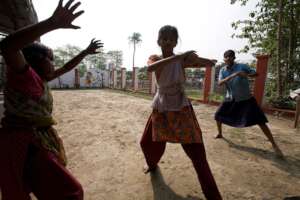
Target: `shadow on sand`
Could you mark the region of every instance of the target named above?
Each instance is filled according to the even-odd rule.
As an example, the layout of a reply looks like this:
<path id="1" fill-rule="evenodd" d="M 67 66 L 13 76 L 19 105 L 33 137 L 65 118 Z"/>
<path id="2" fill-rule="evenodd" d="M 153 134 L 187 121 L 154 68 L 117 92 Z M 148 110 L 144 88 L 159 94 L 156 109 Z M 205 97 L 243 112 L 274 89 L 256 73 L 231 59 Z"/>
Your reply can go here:
<path id="1" fill-rule="evenodd" d="M 151 180 L 152 185 L 154 194 L 154 200 L 204 200 L 200 198 L 192 196 L 184 197 L 181 196 L 177 194 L 166 184 L 159 168 L 157 168 L 154 172 L 150 172 Z M 200 187 L 199 185 L 199 189 L 200 191 Z"/>
<path id="2" fill-rule="evenodd" d="M 292 176 L 300 179 L 300 160 L 294 157 L 290 156 L 284 156 L 284 158 L 280 158 L 272 151 L 264 150 L 246 146 L 244 146 L 237 144 L 230 140 L 226 138 L 223 138 L 224 141 L 228 143 L 229 147 L 237 149 L 237 150 L 247 152 L 253 154 L 262 158 L 268 160 L 272 161 L 274 166 L 288 173 Z M 295 197 L 298 198 L 300 197 Z"/>

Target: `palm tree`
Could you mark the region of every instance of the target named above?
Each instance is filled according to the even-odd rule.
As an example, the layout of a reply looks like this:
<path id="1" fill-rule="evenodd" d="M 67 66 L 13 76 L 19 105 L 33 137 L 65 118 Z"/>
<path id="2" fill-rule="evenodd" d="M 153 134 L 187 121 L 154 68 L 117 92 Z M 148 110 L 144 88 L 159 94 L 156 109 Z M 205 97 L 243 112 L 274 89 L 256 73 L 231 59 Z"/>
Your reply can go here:
<path id="1" fill-rule="evenodd" d="M 133 54 L 133 67 L 135 66 L 134 64 L 135 58 L 136 44 L 140 43 L 142 41 L 141 38 L 141 34 L 137 32 L 135 32 L 130 36 L 129 35 L 128 39 L 131 44 L 132 42 L 134 47 Z"/>

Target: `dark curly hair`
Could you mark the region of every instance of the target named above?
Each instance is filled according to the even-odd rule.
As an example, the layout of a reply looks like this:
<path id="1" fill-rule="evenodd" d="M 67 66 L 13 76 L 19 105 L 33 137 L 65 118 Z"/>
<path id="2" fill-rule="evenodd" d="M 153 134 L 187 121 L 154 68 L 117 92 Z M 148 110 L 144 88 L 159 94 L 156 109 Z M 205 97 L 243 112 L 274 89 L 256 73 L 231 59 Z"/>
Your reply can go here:
<path id="1" fill-rule="evenodd" d="M 158 34 L 158 40 L 160 40 L 163 34 L 167 33 L 165 32 L 169 32 L 173 34 L 174 34 L 174 35 L 177 41 L 179 36 L 177 28 L 174 26 L 168 25 L 164 25 L 166 26 L 161 27 Z"/>
<path id="2" fill-rule="evenodd" d="M 39 62 L 47 57 L 49 57 L 50 53 L 52 50 L 48 47 L 38 42 L 34 42 L 24 47 L 22 50 L 24 57 L 29 65 L 37 72 L 35 73 L 41 74 L 42 68 L 43 67 L 38 65 Z M 49 58 L 52 59 L 54 58 Z"/>
<path id="3" fill-rule="evenodd" d="M 224 52 L 224 58 L 228 57 L 235 58 L 235 52 L 232 50 L 228 50 Z"/>

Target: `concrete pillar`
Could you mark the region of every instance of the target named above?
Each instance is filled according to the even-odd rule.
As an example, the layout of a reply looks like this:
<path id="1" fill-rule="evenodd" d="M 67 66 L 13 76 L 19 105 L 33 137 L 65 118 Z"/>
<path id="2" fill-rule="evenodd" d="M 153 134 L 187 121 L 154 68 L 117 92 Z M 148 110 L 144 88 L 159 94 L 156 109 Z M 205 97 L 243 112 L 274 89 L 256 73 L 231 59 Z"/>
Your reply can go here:
<path id="1" fill-rule="evenodd" d="M 74 87 L 76 88 L 80 88 L 80 79 L 79 70 L 76 68 L 75 67 L 74 74 L 75 78 L 74 83 Z"/>
<path id="2" fill-rule="evenodd" d="M 113 87 L 114 89 L 117 88 L 117 71 L 114 67 L 113 69 Z"/>
<path id="3" fill-rule="evenodd" d="M 215 90 L 214 84 L 215 86 L 215 67 L 212 67 L 211 70 L 211 81 L 210 94 L 214 93 L 214 88 Z"/>
<path id="4" fill-rule="evenodd" d="M 133 90 L 136 91 L 138 90 L 138 68 L 137 67 L 133 67 Z"/>
<path id="5" fill-rule="evenodd" d="M 208 65 L 206 67 L 205 75 L 203 95 L 204 95 L 203 100 L 206 104 L 207 103 L 209 102 L 209 98 L 211 86 L 212 72 L 212 66 Z"/>
<path id="6" fill-rule="evenodd" d="M 121 68 L 121 89 L 125 89 L 126 87 L 126 68 Z"/>
<path id="7" fill-rule="evenodd" d="M 155 72 L 148 72 L 149 79 L 150 83 L 149 93 L 153 95 L 154 94 L 156 93 L 156 81 Z"/>
<path id="8" fill-rule="evenodd" d="M 253 94 L 256 99 L 257 103 L 260 105 L 262 105 L 262 100 L 263 102 L 265 84 L 267 76 L 268 65 L 269 55 L 257 55 L 256 58 L 257 58 L 256 71 L 258 74 L 258 75 L 255 80 Z"/>

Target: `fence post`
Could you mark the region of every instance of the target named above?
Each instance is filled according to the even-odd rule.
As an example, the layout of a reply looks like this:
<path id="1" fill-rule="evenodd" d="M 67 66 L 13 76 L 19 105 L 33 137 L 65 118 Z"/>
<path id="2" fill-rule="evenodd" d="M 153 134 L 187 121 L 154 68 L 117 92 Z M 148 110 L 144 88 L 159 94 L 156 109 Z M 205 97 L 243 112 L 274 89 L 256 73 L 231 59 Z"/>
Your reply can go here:
<path id="1" fill-rule="evenodd" d="M 149 93 L 153 95 L 154 93 L 155 95 L 156 89 L 156 83 L 155 72 L 148 72 L 148 75 L 150 83 Z"/>
<path id="2" fill-rule="evenodd" d="M 211 81 L 210 94 L 214 93 L 215 87 L 214 88 L 215 84 L 215 72 L 216 74 L 215 70 L 216 72 L 215 67 L 214 65 L 212 68 L 211 66 Z"/>
<path id="3" fill-rule="evenodd" d="M 76 67 L 74 71 L 75 73 L 74 74 L 75 78 L 74 85 L 75 88 L 80 88 L 80 78 L 79 71 Z"/>
<path id="4" fill-rule="evenodd" d="M 255 79 L 254 83 L 254 87 L 253 94 L 256 99 L 257 103 L 260 105 L 262 105 L 262 100 L 263 102 L 265 84 L 267 76 L 268 65 L 269 55 L 257 55 L 256 58 L 257 58 L 256 71 L 258 74 L 258 75 Z"/>
<path id="5" fill-rule="evenodd" d="M 112 87 L 115 89 L 117 86 L 117 72 L 115 68 L 113 68 L 112 71 L 112 83 L 113 83 Z"/>
<path id="6" fill-rule="evenodd" d="M 212 72 L 212 66 L 208 65 L 206 65 L 205 77 L 204 84 L 204 95 L 203 99 L 204 103 L 208 103 L 209 101 L 210 90 L 211 86 Z"/>
<path id="7" fill-rule="evenodd" d="M 138 90 L 138 67 L 133 67 L 133 90 L 136 91 Z"/>
<path id="8" fill-rule="evenodd" d="M 121 89 L 125 89 L 126 85 L 126 68 L 121 68 Z"/>

